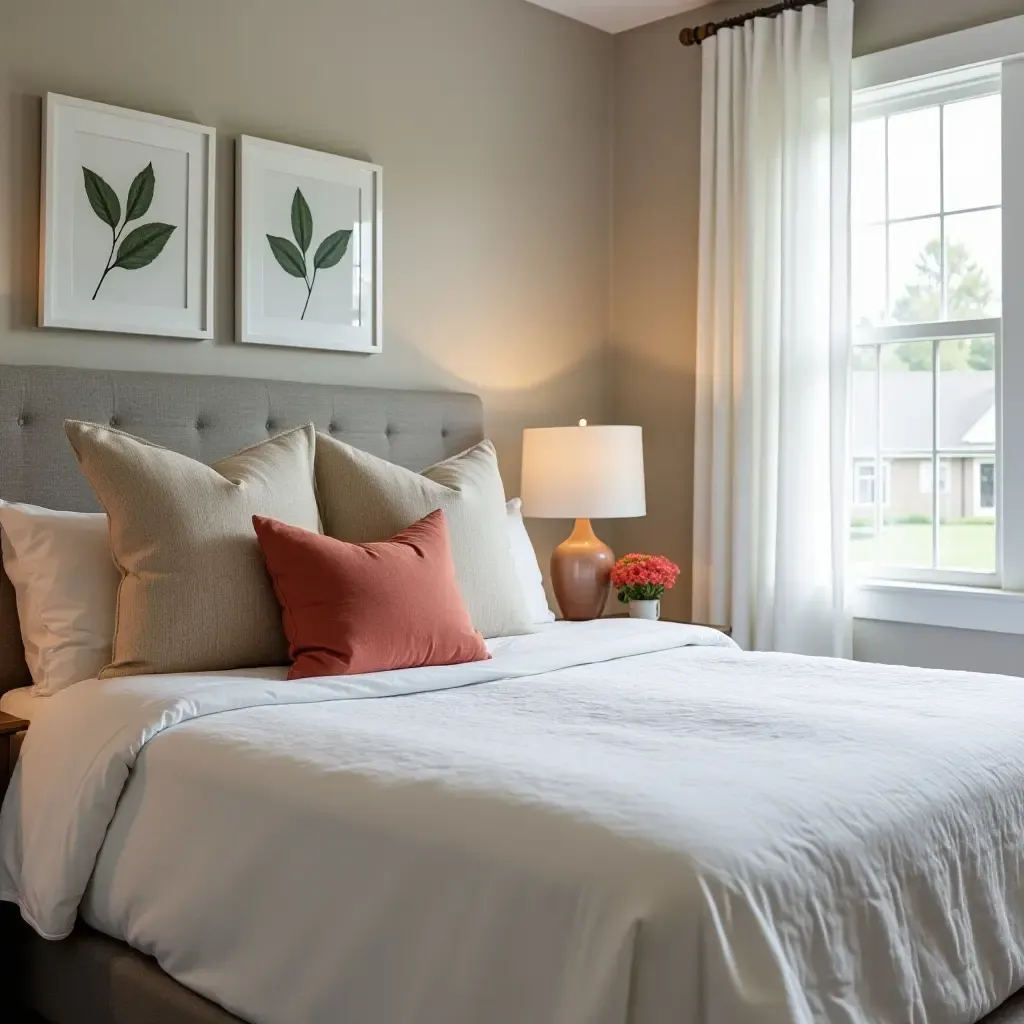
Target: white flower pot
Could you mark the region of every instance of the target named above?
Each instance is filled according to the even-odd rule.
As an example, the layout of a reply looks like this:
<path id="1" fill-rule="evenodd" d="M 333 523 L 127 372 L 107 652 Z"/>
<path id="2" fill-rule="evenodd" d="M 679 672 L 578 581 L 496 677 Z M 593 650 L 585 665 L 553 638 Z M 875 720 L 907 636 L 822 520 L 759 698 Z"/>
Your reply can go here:
<path id="1" fill-rule="evenodd" d="M 659 620 L 661 602 L 657 599 L 652 600 L 630 600 L 628 605 L 630 617 L 648 620 Z"/>

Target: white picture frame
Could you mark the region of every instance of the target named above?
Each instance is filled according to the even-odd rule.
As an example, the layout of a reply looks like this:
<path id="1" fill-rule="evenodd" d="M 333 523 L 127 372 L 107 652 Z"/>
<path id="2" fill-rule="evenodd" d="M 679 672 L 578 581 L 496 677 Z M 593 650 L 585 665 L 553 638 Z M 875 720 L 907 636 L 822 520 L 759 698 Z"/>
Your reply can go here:
<path id="1" fill-rule="evenodd" d="M 243 343 L 375 354 L 382 352 L 382 168 L 375 164 L 243 135 L 236 142 L 236 309 L 237 340 Z"/>
<path id="2" fill-rule="evenodd" d="M 42 172 L 39 320 L 40 326 L 199 339 L 214 338 L 214 200 L 216 133 L 213 127 L 52 93 L 45 97 Z"/>

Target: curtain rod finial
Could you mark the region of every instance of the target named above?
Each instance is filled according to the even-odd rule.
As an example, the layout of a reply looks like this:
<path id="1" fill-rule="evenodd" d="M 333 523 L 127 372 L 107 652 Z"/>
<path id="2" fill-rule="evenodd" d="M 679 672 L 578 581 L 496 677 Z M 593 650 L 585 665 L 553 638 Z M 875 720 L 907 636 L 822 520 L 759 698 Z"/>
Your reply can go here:
<path id="1" fill-rule="evenodd" d="M 713 23 L 707 23 L 692 28 L 688 27 L 682 29 L 679 35 L 680 43 L 685 46 L 699 45 L 707 39 L 717 33 L 718 26 Z"/>

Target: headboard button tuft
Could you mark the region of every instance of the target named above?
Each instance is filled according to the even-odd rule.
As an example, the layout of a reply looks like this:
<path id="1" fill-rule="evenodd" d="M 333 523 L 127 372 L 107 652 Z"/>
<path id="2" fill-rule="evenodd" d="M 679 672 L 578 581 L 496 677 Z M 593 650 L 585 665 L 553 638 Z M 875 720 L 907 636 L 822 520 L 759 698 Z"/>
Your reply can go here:
<path id="1" fill-rule="evenodd" d="M 197 431 L 201 431 L 205 429 L 206 423 L 202 418 L 198 418 L 195 424 L 195 428 Z"/>
<path id="2" fill-rule="evenodd" d="M 24 415 L 20 415 L 17 419 L 17 424 L 19 427 L 23 427 L 27 424 L 27 420 Z"/>
<path id="3" fill-rule="evenodd" d="M 268 419 L 265 426 L 268 432 L 275 430 L 276 425 L 275 421 Z"/>
<path id="4" fill-rule="evenodd" d="M 112 416 L 109 420 L 109 425 L 111 428 L 115 428 L 119 426 L 119 421 L 116 416 Z"/>

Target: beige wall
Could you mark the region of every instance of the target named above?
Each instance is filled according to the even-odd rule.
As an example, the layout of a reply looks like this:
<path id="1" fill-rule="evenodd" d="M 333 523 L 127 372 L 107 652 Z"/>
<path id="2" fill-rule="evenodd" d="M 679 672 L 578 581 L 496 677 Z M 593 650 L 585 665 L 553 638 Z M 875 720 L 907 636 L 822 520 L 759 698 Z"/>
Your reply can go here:
<path id="1" fill-rule="evenodd" d="M 728 1 L 613 38 L 517 0 L 91 0 L 0 0 L 0 364 L 28 362 L 472 390 L 482 395 L 510 491 L 519 487 L 519 430 L 526 424 L 565 423 L 584 415 L 645 425 L 651 513 L 602 529 L 620 551 L 636 548 L 664 551 L 683 564 L 684 576 L 668 607 L 685 611 L 689 603 L 694 338 L 699 148 L 699 51 L 678 46 L 678 28 L 755 6 Z M 215 125 L 219 131 L 216 342 L 204 343 L 35 329 L 40 98 L 48 89 Z M 232 135 L 247 133 L 374 160 L 385 166 L 385 350 L 375 357 L 249 348 L 232 343 Z M 857 0 L 856 47 L 864 52 L 1024 11 L 1023 0 Z M 542 554 L 566 531 L 563 523 L 531 523 Z"/>
<path id="2" fill-rule="evenodd" d="M 566 422 L 603 413 L 609 272 L 612 37 L 516 0 L 0 0 L 0 363 L 44 363 L 472 391 L 483 395 L 489 430 L 498 444 L 509 490 L 519 486 L 519 434 L 524 425 Z M 41 97 L 49 90 L 210 124 L 218 129 L 216 342 L 206 343 L 35 329 Z M 241 132 L 372 160 L 385 166 L 384 352 L 370 357 L 239 346 L 233 340 L 233 137 Z M 564 524 L 536 524 L 541 542 L 564 531 Z"/>
<path id="3" fill-rule="evenodd" d="M 673 610 L 688 610 L 691 562 L 695 332 L 699 201 L 700 50 L 680 47 L 677 38 L 680 28 L 741 13 L 760 3 L 721 2 L 620 35 L 616 40 L 613 211 L 613 298 L 611 322 L 611 408 L 616 419 L 644 424 L 649 480 L 649 514 L 646 519 L 616 525 L 616 546 L 669 552 L 683 567 L 682 583 L 670 597 Z M 855 53 L 867 53 L 1024 12 L 1022 0 L 855 0 Z M 855 653 L 864 660 L 923 662 L 935 632 L 902 625 L 857 623 Z M 990 662 L 984 635 L 958 632 L 977 668 L 1005 666 L 1007 643 L 1024 655 L 1024 641 L 998 637 L 1003 658 Z M 940 650 L 951 650 L 959 640 L 955 638 Z"/>

